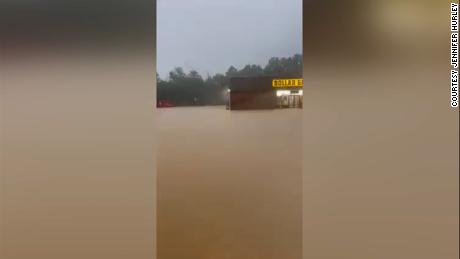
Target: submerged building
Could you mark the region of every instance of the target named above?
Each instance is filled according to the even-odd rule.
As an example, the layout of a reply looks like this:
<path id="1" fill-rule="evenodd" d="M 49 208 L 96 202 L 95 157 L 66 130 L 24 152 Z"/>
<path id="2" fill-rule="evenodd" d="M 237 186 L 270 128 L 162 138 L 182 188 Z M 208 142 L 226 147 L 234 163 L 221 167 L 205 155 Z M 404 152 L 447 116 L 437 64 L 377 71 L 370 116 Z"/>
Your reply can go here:
<path id="1" fill-rule="evenodd" d="M 231 77 L 228 93 L 228 100 L 227 109 L 234 110 L 259 109 L 293 108 L 302 108 L 303 86 L 303 79 L 301 78 L 260 77 Z"/>

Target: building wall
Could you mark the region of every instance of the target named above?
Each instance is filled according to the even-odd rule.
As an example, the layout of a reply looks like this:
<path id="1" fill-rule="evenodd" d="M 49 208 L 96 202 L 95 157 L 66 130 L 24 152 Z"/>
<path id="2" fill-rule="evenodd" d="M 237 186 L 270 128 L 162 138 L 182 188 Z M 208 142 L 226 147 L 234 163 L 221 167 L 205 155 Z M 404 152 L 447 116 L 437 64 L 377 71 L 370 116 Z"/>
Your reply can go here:
<path id="1" fill-rule="evenodd" d="M 231 110 L 256 109 L 272 109 L 276 108 L 276 95 L 275 91 L 231 91 L 229 101 Z"/>

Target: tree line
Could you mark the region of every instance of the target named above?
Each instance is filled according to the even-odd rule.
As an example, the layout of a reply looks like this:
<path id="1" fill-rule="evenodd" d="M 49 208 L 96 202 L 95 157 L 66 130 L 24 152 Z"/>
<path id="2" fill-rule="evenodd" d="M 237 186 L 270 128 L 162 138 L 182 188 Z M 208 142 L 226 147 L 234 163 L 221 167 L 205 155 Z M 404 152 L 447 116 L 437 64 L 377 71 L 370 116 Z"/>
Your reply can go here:
<path id="1" fill-rule="evenodd" d="M 230 66 L 228 70 L 224 73 L 218 73 L 212 76 L 202 77 L 197 71 L 193 70 L 187 73 L 181 67 L 177 67 L 169 72 L 169 78 L 165 79 L 161 79 L 157 72 L 157 100 L 169 100 L 177 106 L 204 105 L 223 105 L 226 101 L 226 95 L 230 77 L 251 77 L 260 76 L 289 77 L 302 77 L 302 54 L 296 54 L 291 57 L 274 57 L 270 58 L 267 64 L 263 67 L 259 65 L 249 64 L 240 69 Z"/>

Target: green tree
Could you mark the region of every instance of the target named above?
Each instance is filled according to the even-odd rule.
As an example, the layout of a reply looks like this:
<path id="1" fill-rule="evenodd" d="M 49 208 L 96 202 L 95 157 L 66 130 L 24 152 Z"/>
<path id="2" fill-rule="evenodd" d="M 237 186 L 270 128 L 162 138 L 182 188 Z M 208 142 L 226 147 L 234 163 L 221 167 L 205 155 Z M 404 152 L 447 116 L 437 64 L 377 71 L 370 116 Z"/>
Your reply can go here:
<path id="1" fill-rule="evenodd" d="M 170 80 L 177 80 L 185 77 L 186 75 L 184 71 L 181 67 L 175 67 L 173 71 L 169 72 L 169 76 Z"/>
<path id="2" fill-rule="evenodd" d="M 234 66 L 230 66 L 225 75 L 228 77 L 230 77 L 237 76 L 238 72 L 238 71 Z"/>
<path id="3" fill-rule="evenodd" d="M 188 77 L 198 79 L 202 79 L 201 75 L 197 72 L 197 71 L 193 70 L 189 72 Z"/>

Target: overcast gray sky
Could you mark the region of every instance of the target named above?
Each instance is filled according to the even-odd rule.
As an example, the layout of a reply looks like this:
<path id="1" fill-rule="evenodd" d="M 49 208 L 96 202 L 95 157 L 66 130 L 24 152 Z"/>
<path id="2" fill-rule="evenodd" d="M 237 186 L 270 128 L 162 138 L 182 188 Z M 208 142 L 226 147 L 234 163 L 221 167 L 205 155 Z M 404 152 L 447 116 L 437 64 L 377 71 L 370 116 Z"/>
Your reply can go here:
<path id="1" fill-rule="evenodd" d="M 211 75 L 225 72 L 231 64 L 239 69 L 246 64 L 256 64 L 265 65 L 270 57 L 287 57 L 302 51 L 302 0 L 157 0 L 157 71 L 163 79 L 176 66 L 182 66 L 186 72 L 194 69 L 204 76 L 208 73 Z"/>

